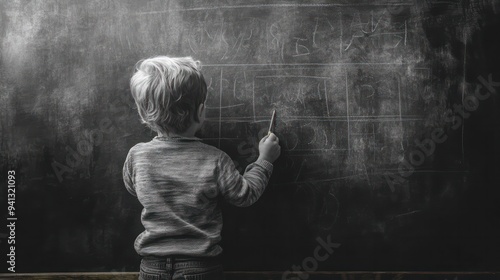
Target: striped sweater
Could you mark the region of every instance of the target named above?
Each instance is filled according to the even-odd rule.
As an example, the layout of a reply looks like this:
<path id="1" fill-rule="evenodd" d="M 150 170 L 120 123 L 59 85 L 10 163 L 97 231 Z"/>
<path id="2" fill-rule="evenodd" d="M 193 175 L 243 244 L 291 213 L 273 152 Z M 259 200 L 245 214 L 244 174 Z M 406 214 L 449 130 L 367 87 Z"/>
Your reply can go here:
<path id="1" fill-rule="evenodd" d="M 202 143 L 197 139 L 170 139 L 163 137 L 155 137 L 149 142 L 139 143 L 132 147 L 128 153 L 123 168 L 123 179 L 127 191 L 136 197 L 142 205 L 141 221 L 145 230 L 135 239 L 134 246 L 137 253 L 142 256 L 158 256 L 177 255 L 198 257 L 215 256 L 223 252 L 220 246 L 222 222 L 221 208 L 218 202 L 221 197 L 230 204 L 243 207 L 253 204 L 262 194 L 267 184 L 273 168 L 272 164 L 264 160 L 259 160 L 247 166 L 244 175 L 240 174 L 227 154 L 216 148 Z"/>

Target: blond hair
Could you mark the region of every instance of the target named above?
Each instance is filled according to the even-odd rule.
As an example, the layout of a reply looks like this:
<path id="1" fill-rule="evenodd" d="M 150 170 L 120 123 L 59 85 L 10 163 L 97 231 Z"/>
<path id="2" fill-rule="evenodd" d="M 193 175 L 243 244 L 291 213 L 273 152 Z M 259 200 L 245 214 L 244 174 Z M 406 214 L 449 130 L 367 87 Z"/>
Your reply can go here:
<path id="1" fill-rule="evenodd" d="M 191 124 L 192 119 L 199 122 L 197 111 L 198 106 L 206 101 L 207 89 L 205 79 L 200 71 L 201 67 L 200 62 L 194 60 L 190 57 L 183 57 L 173 58 L 165 56 L 159 56 L 139 61 L 135 67 L 135 72 L 130 81 L 131 92 L 136 104 L 141 121 L 154 131 L 165 133 L 183 133 Z"/>

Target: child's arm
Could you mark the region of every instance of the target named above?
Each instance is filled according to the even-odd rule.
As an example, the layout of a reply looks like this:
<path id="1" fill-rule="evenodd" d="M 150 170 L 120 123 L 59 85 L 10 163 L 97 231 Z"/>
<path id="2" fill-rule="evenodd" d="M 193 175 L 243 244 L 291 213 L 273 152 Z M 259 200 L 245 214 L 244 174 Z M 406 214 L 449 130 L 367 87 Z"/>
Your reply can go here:
<path id="1" fill-rule="evenodd" d="M 222 153 L 219 163 L 219 168 L 218 185 L 221 193 L 225 200 L 231 204 L 242 207 L 250 206 L 257 201 L 265 189 L 272 173 L 273 168 L 272 164 L 280 154 L 280 147 L 278 143 L 278 138 L 273 133 L 263 138 L 259 144 L 259 157 L 255 162 L 248 165 L 243 175 L 240 174 L 227 154 Z"/>

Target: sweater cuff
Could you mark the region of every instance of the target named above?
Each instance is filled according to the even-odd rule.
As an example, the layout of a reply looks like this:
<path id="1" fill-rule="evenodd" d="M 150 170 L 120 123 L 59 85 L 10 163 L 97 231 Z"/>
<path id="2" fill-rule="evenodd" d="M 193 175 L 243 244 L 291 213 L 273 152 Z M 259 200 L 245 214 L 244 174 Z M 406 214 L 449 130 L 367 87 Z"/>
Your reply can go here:
<path id="1" fill-rule="evenodd" d="M 257 164 L 262 167 L 271 174 L 273 170 L 273 164 L 266 160 L 262 159 L 258 159 L 254 162 Z"/>

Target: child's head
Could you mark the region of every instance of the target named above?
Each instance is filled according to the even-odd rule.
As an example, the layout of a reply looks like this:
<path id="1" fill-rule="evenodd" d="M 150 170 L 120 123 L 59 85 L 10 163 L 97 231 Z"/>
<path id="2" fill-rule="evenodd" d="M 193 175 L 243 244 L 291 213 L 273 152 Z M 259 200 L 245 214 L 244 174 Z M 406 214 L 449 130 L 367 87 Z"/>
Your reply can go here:
<path id="1" fill-rule="evenodd" d="M 187 130 L 191 125 L 193 121 L 200 122 L 197 112 L 206 99 L 207 91 L 206 83 L 200 69 L 200 61 L 195 61 L 190 57 L 173 58 L 165 56 L 159 56 L 139 61 L 136 65 L 135 72 L 130 81 L 131 92 L 136 104 L 142 122 L 155 131 L 162 133 L 181 133 Z"/>

